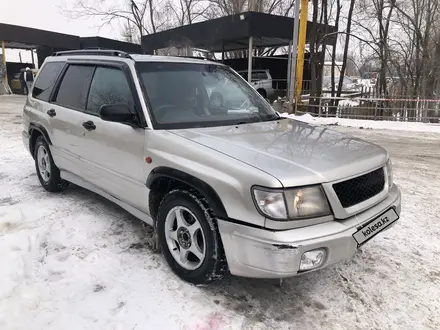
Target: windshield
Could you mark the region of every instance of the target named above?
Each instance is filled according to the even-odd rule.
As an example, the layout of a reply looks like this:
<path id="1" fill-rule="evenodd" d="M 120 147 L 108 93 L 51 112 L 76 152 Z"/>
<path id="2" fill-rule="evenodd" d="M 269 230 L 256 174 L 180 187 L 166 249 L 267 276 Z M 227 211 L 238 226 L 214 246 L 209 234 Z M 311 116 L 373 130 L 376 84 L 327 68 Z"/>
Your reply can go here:
<path id="1" fill-rule="evenodd" d="M 227 67 L 213 64 L 208 64 L 145 62 L 139 62 L 136 66 L 141 82 L 148 98 L 152 119 L 156 128 L 171 129 L 231 125 L 274 120 L 279 118 L 276 113 L 265 100 L 261 98 L 255 90 L 243 81 L 243 79 Z"/>

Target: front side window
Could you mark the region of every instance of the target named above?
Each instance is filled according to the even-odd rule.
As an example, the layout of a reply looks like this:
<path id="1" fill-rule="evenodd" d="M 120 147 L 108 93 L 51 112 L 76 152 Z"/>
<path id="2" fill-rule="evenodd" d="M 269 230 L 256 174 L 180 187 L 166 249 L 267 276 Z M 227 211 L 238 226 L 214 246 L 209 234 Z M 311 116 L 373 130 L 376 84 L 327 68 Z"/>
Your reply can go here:
<path id="1" fill-rule="evenodd" d="M 147 94 L 151 110 L 151 115 L 156 127 L 166 129 L 230 125 L 266 121 L 278 119 L 278 115 L 261 96 L 228 67 L 212 64 L 171 63 L 141 62 L 136 64 L 138 74 Z"/>
<path id="2" fill-rule="evenodd" d="M 55 103 L 65 107 L 82 111 L 85 110 L 88 92 L 89 88 L 95 68 L 94 66 L 70 65 L 67 70 L 60 85 L 56 98 Z"/>
<path id="3" fill-rule="evenodd" d="M 47 62 L 43 67 L 39 73 L 36 81 L 33 88 L 32 92 L 32 96 L 37 99 L 48 102 L 52 91 L 59 75 L 65 64 L 64 62 Z"/>
<path id="4" fill-rule="evenodd" d="M 134 114 L 134 101 L 132 93 L 125 75 L 122 70 L 114 68 L 102 67 L 98 67 L 94 75 L 90 90 L 87 106 L 87 112 L 98 115 L 102 105 L 119 104 L 124 104 L 128 106 Z"/>

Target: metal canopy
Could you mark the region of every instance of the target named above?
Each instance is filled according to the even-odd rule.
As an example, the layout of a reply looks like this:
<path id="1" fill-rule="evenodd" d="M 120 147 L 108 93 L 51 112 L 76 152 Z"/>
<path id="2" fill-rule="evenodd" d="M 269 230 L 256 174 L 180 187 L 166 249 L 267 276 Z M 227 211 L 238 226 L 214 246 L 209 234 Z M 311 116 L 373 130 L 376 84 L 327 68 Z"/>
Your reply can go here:
<path id="1" fill-rule="evenodd" d="M 0 23 L 0 40 L 5 40 L 5 47 L 10 48 L 18 48 L 27 49 L 36 48 L 36 46 L 45 46 L 50 48 L 63 49 L 79 49 L 80 45 L 80 38 L 76 36 L 54 32 L 8 24 Z"/>
<path id="2" fill-rule="evenodd" d="M 80 43 L 81 49 L 93 48 L 112 49 L 120 50 L 124 51 L 128 53 L 141 53 L 141 47 L 139 44 L 135 44 L 121 41 L 107 38 L 99 37 L 80 37 Z"/>
<path id="3" fill-rule="evenodd" d="M 184 48 L 186 47 L 199 48 L 214 52 L 248 49 L 249 45 L 249 38 L 253 36 L 253 47 L 257 48 L 288 45 L 292 38 L 292 32 L 295 18 L 286 17 L 256 12 L 245 12 L 239 14 L 228 16 L 184 26 L 148 35 L 142 36 L 142 48 L 145 53 L 153 53 L 154 50 L 171 47 Z M 318 38 L 326 45 L 334 45 L 336 41 L 335 27 L 321 24 L 317 24 Z M 307 39 L 309 42 L 314 23 L 308 22 L 308 32 Z"/>
<path id="4" fill-rule="evenodd" d="M 19 49 L 30 50 L 35 49 L 39 46 L 34 44 L 30 44 L 15 42 L 11 42 L 5 41 L 5 48 L 15 49 Z"/>

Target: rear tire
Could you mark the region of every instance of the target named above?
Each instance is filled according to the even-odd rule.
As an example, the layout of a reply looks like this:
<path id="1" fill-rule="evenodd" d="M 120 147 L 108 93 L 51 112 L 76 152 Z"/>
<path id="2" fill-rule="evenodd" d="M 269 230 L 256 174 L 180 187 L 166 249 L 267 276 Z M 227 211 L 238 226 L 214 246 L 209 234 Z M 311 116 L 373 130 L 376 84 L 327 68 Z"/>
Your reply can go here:
<path id="1" fill-rule="evenodd" d="M 44 189 L 50 192 L 58 192 L 68 188 L 69 182 L 65 180 L 61 179 L 59 170 L 56 166 L 53 160 L 48 144 L 43 136 L 39 136 L 36 141 L 33 149 L 34 153 L 35 165 L 38 178 L 40 182 Z"/>
<path id="2" fill-rule="evenodd" d="M 173 272 L 182 279 L 194 284 L 207 284 L 221 279 L 228 270 L 227 264 L 216 220 L 211 209 L 203 197 L 195 191 L 190 191 L 175 189 L 167 194 L 160 204 L 157 217 L 157 227 L 159 240 L 163 254 Z"/>

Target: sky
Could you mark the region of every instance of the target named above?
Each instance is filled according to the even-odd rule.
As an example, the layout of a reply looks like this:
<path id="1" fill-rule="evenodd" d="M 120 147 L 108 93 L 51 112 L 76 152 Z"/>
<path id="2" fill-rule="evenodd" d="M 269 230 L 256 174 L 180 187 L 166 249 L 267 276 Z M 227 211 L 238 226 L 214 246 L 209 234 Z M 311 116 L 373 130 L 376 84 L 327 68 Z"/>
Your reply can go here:
<path id="1" fill-rule="evenodd" d="M 0 11 L 0 22 L 4 23 L 24 26 L 74 35 L 78 35 L 82 37 L 91 36 L 98 36 L 116 39 L 120 39 L 120 28 L 117 24 L 113 27 L 107 26 L 99 29 L 100 22 L 98 18 L 84 20 L 84 19 L 71 20 L 64 16 L 60 7 L 74 3 L 76 0 L 2 0 L 2 5 Z M 7 61 L 19 61 L 19 51 L 7 50 Z M 21 53 L 23 62 L 30 62 L 31 56 L 30 52 L 22 50 Z"/>

